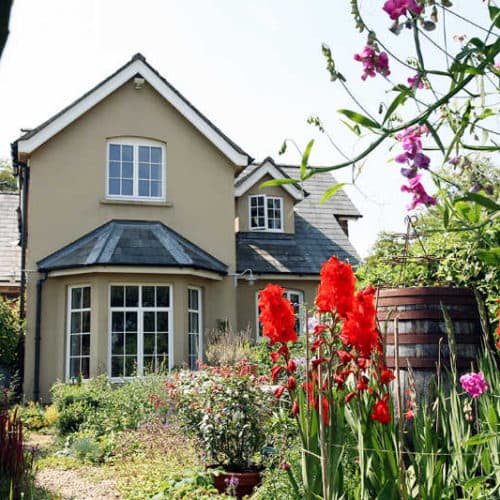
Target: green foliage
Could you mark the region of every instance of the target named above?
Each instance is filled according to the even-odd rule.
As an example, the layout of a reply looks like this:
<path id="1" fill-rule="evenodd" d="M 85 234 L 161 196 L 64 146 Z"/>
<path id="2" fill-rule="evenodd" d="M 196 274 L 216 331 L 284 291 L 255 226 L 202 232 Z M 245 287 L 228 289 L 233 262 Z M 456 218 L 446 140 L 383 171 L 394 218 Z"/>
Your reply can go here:
<path id="1" fill-rule="evenodd" d="M 7 159 L 0 159 L 0 192 L 4 191 L 5 192 L 14 192 L 18 190 L 16 178 L 12 174 L 10 163 Z"/>
<path id="2" fill-rule="evenodd" d="M 19 318 L 18 301 L 8 300 L 0 297 L 0 365 L 4 365 L 11 368 L 15 367 L 17 362 L 17 350 L 19 338 Z"/>
<path id="3" fill-rule="evenodd" d="M 53 405 L 47 406 L 45 407 L 39 403 L 31 401 L 25 406 L 18 405 L 13 408 L 18 411 L 23 423 L 23 427 L 28 430 L 33 430 L 38 431 L 45 428 L 53 427 L 56 423 L 59 417 L 59 413 Z"/>
<path id="4" fill-rule="evenodd" d="M 153 500 L 170 499 L 174 500 L 178 499 L 209 500 L 215 498 L 230 498 L 225 495 L 219 495 L 213 484 L 213 480 L 212 475 L 203 469 L 196 469 L 187 471 L 183 474 L 174 476 L 163 482 L 159 493 L 152 497 Z"/>

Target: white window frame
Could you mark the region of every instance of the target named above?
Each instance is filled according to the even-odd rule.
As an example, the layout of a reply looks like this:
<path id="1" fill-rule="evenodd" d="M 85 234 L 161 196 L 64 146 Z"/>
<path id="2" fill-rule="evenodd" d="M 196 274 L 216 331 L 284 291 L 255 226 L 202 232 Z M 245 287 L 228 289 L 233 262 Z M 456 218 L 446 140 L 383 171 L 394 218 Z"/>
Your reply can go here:
<path id="1" fill-rule="evenodd" d="M 89 357 L 89 379 L 82 379 L 85 380 L 90 380 L 90 369 L 92 342 L 92 288 L 90 284 L 80 284 L 76 285 L 72 285 L 67 287 L 67 307 L 66 330 L 66 362 L 65 377 L 67 382 L 71 381 L 70 373 L 71 351 L 71 312 L 83 312 L 90 311 L 90 332 L 88 333 L 90 337 L 90 350 L 88 356 L 72 356 L 81 358 L 85 357 Z M 90 290 L 90 307 L 86 308 L 72 309 L 71 298 L 73 289 L 84 288 L 88 287 Z"/>
<path id="2" fill-rule="evenodd" d="M 189 350 L 189 336 L 194 335 L 198 335 L 198 360 L 202 362 L 203 356 L 203 334 L 204 330 L 203 325 L 203 298 L 202 289 L 199 287 L 189 286 L 187 289 L 188 296 L 187 307 L 188 316 L 187 320 L 188 332 L 188 364 L 191 369 L 191 354 Z M 192 313 L 198 314 L 198 332 L 194 332 L 190 331 L 189 324 L 189 314 Z M 196 291 L 198 294 L 198 309 L 191 309 L 189 306 L 189 291 Z"/>
<path id="3" fill-rule="evenodd" d="M 130 200 L 153 201 L 166 201 L 166 147 L 165 143 L 149 139 L 121 137 L 117 138 L 111 138 L 106 141 L 106 164 L 105 171 L 106 185 L 105 187 L 106 199 L 113 200 Z M 110 194 L 109 189 L 109 173 L 110 151 L 110 145 L 132 146 L 133 150 L 133 195 L 124 195 Z M 139 146 L 159 147 L 162 151 L 161 177 L 161 196 L 139 196 Z"/>
<path id="4" fill-rule="evenodd" d="M 299 304 L 300 309 L 299 309 L 302 313 L 297 319 L 299 320 L 299 331 L 296 333 L 300 336 L 305 334 L 305 318 L 303 312 L 304 312 L 303 305 L 304 307 L 304 292 L 300 290 L 292 289 L 285 289 L 284 297 L 290 300 L 290 294 L 297 294 L 301 297 Z M 256 341 L 260 340 L 262 337 L 260 333 L 261 331 L 259 319 L 259 308 L 258 304 L 259 298 L 259 294 L 263 289 L 256 292 L 255 297 L 256 324 Z"/>
<path id="5" fill-rule="evenodd" d="M 173 303 L 173 286 L 169 283 L 145 283 L 130 282 L 126 283 L 110 283 L 108 289 L 108 299 L 107 303 L 108 309 L 108 354 L 107 358 L 108 366 L 108 378 L 113 381 L 131 380 L 135 377 L 112 377 L 112 311 L 137 311 L 137 377 L 144 377 L 144 341 L 143 312 L 154 311 L 168 311 L 168 368 L 170 371 L 173 367 L 174 354 L 173 329 L 174 322 L 173 315 L 174 308 Z M 111 307 L 111 288 L 115 286 L 126 287 L 139 286 L 138 301 L 138 307 Z M 142 307 L 142 289 L 149 286 L 159 287 L 168 287 L 170 303 L 169 307 Z"/>
<path id="6" fill-rule="evenodd" d="M 263 195 L 262 193 L 257 195 L 250 195 L 248 198 L 248 210 L 249 230 L 253 231 L 284 232 L 284 220 L 283 214 L 284 206 L 282 197 Z M 265 226 L 261 226 L 255 227 L 252 226 L 252 199 L 256 198 L 264 198 L 264 216 Z M 268 204 L 268 200 L 279 200 L 280 204 L 280 229 L 270 228 L 269 225 Z"/>

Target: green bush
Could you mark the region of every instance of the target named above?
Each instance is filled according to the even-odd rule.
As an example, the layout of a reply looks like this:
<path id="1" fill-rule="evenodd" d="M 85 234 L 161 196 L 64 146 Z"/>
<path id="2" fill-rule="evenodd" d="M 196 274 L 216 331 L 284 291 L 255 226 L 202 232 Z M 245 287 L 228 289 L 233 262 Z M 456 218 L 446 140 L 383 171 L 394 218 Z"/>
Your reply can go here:
<path id="1" fill-rule="evenodd" d="M 19 315 L 18 302 L 16 301 L 8 300 L 0 297 L 0 365 L 3 365 L 9 368 L 15 368 L 17 361 L 17 352 L 19 337 Z"/>

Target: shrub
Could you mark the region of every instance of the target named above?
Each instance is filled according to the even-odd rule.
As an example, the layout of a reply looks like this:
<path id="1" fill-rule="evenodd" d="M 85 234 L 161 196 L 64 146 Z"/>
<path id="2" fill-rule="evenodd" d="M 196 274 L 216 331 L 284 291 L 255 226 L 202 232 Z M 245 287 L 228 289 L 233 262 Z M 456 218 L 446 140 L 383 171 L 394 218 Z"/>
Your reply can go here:
<path id="1" fill-rule="evenodd" d="M 3 365 L 9 368 L 15 368 L 17 361 L 17 352 L 19 337 L 19 324 L 18 305 L 17 301 L 10 301 L 1 297 L 0 298 L 0 365 Z"/>
<path id="2" fill-rule="evenodd" d="M 227 328 L 223 330 L 216 329 L 209 332 L 207 337 L 206 358 L 209 364 L 215 366 L 232 366 L 238 364 L 242 359 L 246 359 L 250 356 L 252 347 L 251 333 L 249 329 L 240 331 L 235 333 L 231 329 Z"/>

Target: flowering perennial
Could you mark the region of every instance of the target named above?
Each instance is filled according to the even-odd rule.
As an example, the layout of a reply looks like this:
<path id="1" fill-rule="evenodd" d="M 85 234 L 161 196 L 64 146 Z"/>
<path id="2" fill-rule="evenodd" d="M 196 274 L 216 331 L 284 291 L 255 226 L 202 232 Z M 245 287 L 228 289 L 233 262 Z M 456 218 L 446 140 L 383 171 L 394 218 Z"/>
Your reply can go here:
<path id="1" fill-rule="evenodd" d="M 427 206 L 431 205 L 435 205 L 437 202 L 436 198 L 428 195 L 425 189 L 420 181 L 422 176 L 420 174 L 408 180 L 409 185 L 401 185 L 401 191 L 406 192 L 412 193 L 413 197 L 411 203 L 407 206 L 408 210 L 414 209 L 417 205 L 422 204 Z"/>
<path id="2" fill-rule="evenodd" d="M 421 14 L 423 10 L 423 6 L 418 4 L 416 0 L 387 0 L 383 6 L 383 10 L 389 15 L 392 20 L 398 21 L 400 16 L 407 16 L 408 12 L 417 15 L 417 16 Z"/>
<path id="3" fill-rule="evenodd" d="M 357 61 L 362 62 L 363 66 L 363 75 L 361 76 L 362 80 L 366 80 L 368 76 L 373 77 L 378 73 L 384 76 L 390 76 L 388 55 L 384 52 L 378 52 L 375 47 L 371 45 L 367 45 L 360 53 L 354 55 L 354 59 Z"/>
<path id="4" fill-rule="evenodd" d="M 470 396 L 474 398 L 478 398 L 481 394 L 489 389 L 489 388 L 482 372 L 466 374 L 460 377 L 460 382 L 463 388 Z"/>

